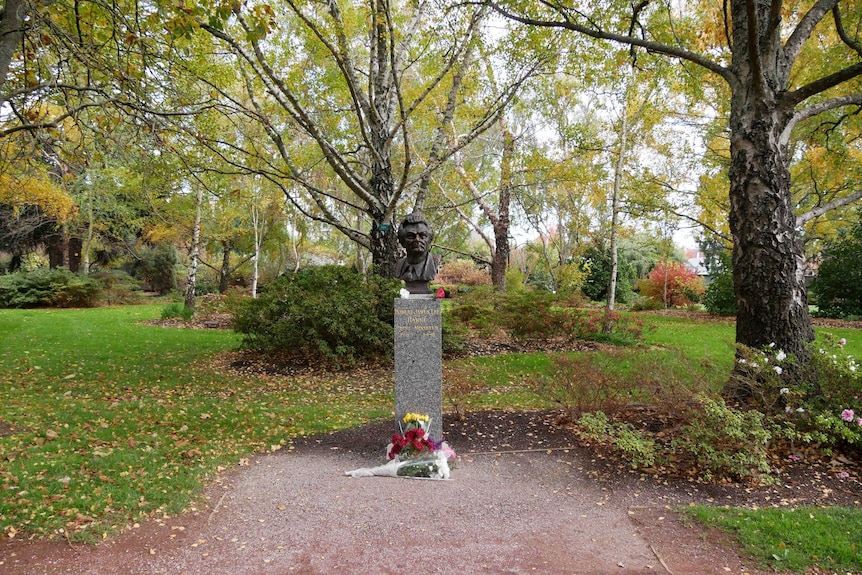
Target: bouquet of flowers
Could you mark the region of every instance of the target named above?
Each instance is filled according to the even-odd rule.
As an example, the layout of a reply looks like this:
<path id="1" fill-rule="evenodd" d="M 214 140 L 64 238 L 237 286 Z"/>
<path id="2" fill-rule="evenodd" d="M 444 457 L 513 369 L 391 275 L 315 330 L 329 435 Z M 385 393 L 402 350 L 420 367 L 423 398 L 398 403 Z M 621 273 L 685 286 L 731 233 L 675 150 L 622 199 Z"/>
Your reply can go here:
<path id="1" fill-rule="evenodd" d="M 393 434 L 392 439 L 387 448 L 386 453 L 389 460 L 387 464 L 371 468 L 362 468 L 344 473 L 353 477 L 379 476 L 450 479 L 450 461 L 455 459 L 456 454 L 445 441 L 436 441 L 427 434 L 429 418 L 426 414 L 407 413 L 400 423 L 402 433 Z"/>

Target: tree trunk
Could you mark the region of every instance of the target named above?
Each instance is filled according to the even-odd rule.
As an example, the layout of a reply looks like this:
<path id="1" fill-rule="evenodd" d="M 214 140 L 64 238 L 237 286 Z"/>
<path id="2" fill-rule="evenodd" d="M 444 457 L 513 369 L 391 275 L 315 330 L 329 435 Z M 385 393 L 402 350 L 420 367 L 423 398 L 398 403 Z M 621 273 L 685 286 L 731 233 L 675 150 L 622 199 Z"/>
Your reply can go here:
<path id="1" fill-rule="evenodd" d="M 188 272 L 186 293 L 185 296 L 185 307 L 194 311 L 196 303 L 196 281 L 200 252 L 201 216 L 201 206 L 203 199 L 202 188 L 197 191 L 195 217 L 193 228 L 193 232 L 190 263 Z"/>
<path id="2" fill-rule="evenodd" d="M 619 205 L 621 190 L 621 184 L 626 154 L 628 131 L 628 88 L 624 94 L 624 102 L 622 114 L 617 160 L 615 165 L 611 207 L 612 213 L 610 232 L 610 252 L 611 264 L 606 307 L 602 329 L 604 334 L 611 334 L 614 326 L 613 316 L 615 308 L 615 298 L 617 286 L 618 270 L 618 258 L 617 231 L 619 215 Z"/>
<path id="3" fill-rule="evenodd" d="M 93 199 L 88 197 L 87 224 L 87 228 L 84 240 L 83 239 L 81 250 L 81 263 L 80 270 L 83 275 L 89 275 L 90 261 L 89 255 L 94 233 L 94 218 Z"/>
<path id="4" fill-rule="evenodd" d="M 391 218 L 387 221 L 383 221 L 384 217 L 382 214 L 372 213 L 371 248 L 373 272 L 377 275 L 386 278 L 395 278 L 395 268 L 398 254 L 397 227 L 392 223 Z"/>
<path id="5" fill-rule="evenodd" d="M 259 261 L 261 249 L 262 223 L 260 219 L 260 212 L 256 205 L 251 207 L 253 224 L 254 244 L 253 269 L 251 292 L 252 298 L 256 298 L 259 275 Z"/>
<path id="6" fill-rule="evenodd" d="M 807 359 L 807 344 L 814 339 L 802 275 L 803 250 L 795 229 L 795 222 L 785 150 L 778 146 L 778 136 L 786 125 L 777 112 L 750 110 L 738 110 L 731 141 L 730 194 L 730 226 L 734 241 L 733 258 L 734 282 L 737 305 L 736 342 L 749 347 L 760 348 L 771 344 L 805 363 Z M 755 101 L 749 108 L 766 105 Z M 771 118 L 771 126 L 764 122 Z"/>
<path id="7" fill-rule="evenodd" d="M 33 10 L 32 5 L 25 0 L 7 0 L 4 5 L 4 9 L 0 14 L 0 93 L 6 94 L 5 86 L 9 68 L 16 51 L 20 49 L 26 22 Z"/>
<path id="8" fill-rule="evenodd" d="M 731 100 L 730 131 L 730 205 L 729 222 L 734 244 L 732 256 L 734 285 L 737 305 L 736 342 L 751 348 L 760 349 L 770 345 L 796 358 L 795 368 L 786 369 L 782 377 L 796 382 L 807 367 L 809 356 L 808 345 L 814 337 L 802 275 L 803 251 L 796 229 L 790 182 L 787 127 L 793 110 L 780 108 L 779 98 L 787 82 L 788 64 L 782 60 L 783 50 L 761 46 L 770 43 L 781 43 L 778 34 L 768 38 L 761 37 L 760 60 L 752 60 L 756 50 L 748 50 L 750 39 L 744 17 L 746 4 L 740 0 L 734 3 L 734 47 L 732 68 L 742 81 L 734 87 Z M 747 399 L 747 392 L 731 381 L 724 392 L 736 399 Z M 769 4 L 758 2 L 759 17 L 765 22 L 768 18 Z"/>
<path id="9" fill-rule="evenodd" d="M 499 122 L 503 137 L 502 160 L 496 219 L 489 206 L 480 204 L 492 222 L 494 234 L 494 251 L 492 259 L 492 282 L 496 290 L 502 292 L 507 292 L 506 276 L 509 260 L 510 251 L 509 238 L 511 193 L 513 185 L 513 166 L 515 147 L 515 141 L 505 117 L 501 115 Z"/>
<path id="10" fill-rule="evenodd" d="M 223 241 L 222 244 L 223 254 L 222 263 L 220 271 L 219 291 L 223 294 L 228 291 L 230 284 L 230 277 L 231 273 L 230 266 L 230 257 L 232 249 L 231 243 L 228 241 Z"/>

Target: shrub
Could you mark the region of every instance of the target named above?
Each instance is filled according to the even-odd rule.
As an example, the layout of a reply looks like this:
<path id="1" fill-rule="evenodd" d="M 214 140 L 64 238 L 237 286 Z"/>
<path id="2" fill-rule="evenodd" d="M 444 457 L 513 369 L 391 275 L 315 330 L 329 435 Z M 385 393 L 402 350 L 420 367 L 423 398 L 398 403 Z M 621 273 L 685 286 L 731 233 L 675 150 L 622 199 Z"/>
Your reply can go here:
<path id="1" fill-rule="evenodd" d="M 745 347 L 739 348 L 734 385 L 747 393 L 751 407 L 769 416 L 782 436 L 794 442 L 816 444 L 827 453 L 836 448 L 862 450 L 862 422 L 857 414 L 862 414 L 862 366 L 852 357 L 842 351 L 843 343 L 828 336 L 823 344 L 815 345 L 811 354 L 811 369 L 798 381 L 784 381 L 782 373 L 795 359 L 771 347 L 756 351 Z"/>
<path id="2" fill-rule="evenodd" d="M 540 395 L 561 406 L 565 411 L 568 419 L 574 421 L 586 413 L 598 411 L 613 415 L 623 409 L 625 405 L 633 400 L 633 395 L 643 382 L 638 379 L 627 378 L 609 367 L 608 363 L 620 363 L 626 360 L 623 354 L 611 353 L 607 355 L 590 353 L 574 355 L 558 355 L 553 358 L 550 372 L 546 375 L 536 376 L 528 380 L 528 384 Z"/>
<path id="3" fill-rule="evenodd" d="M 165 295 L 176 289 L 177 285 L 176 276 L 178 258 L 175 248 L 168 244 L 161 244 L 153 248 L 144 249 L 134 267 L 134 276 L 143 281 L 153 290 L 161 295 Z"/>
<path id="4" fill-rule="evenodd" d="M 638 296 L 634 300 L 629 309 L 632 311 L 650 311 L 664 309 L 664 304 L 660 301 L 651 298 Z"/>
<path id="5" fill-rule="evenodd" d="M 557 290 L 559 294 L 571 295 L 580 294 L 586 279 L 586 275 L 579 265 L 570 263 L 559 266 L 555 271 Z"/>
<path id="6" fill-rule="evenodd" d="M 601 249 L 591 246 L 585 252 L 581 259 L 580 269 L 584 274 L 581 292 L 593 301 L 606 301 L 611 271 L 611 254 L 608 248 Z M 620 303 L 627 303 L 633 295 L 632 288 L 635 278 L 634 269 L 622 258 L 618 258 L 618 268 L 615 300 Z"/>
<path id="7" fill-rule="evenodd" d="M 99 301 L 109 304 L 131 304 L 140 302 L 142 298 L 141 292 L 142 288 L 140 282 L 123 271 L 119 270 L 99 270 L 89 274 L 89 277 L 97 281 L 101 284 L 101 290 L 99 296 Z"/>
<path id="8" fill-rule="evenodd" d="M 437 276 L 434 281 L 435 284 L 452 285 L 477 286 L 492 285 L 490 274 L 486 271 L 478 268 L 472 261 L 468 260 L 459 259 L 443 263 L 439 271 Z"/>
<path id="9" fill-rule="evenodd" d="M 697 274 L 682 263 L 662 260 L 653 268 L 648 277 L 638 281 L 637 286 L 642 296 L 664 303 L 668 307 L 685 306 L 694 302 L 699 302 L 704 292 L 703 281 Z"/>
<path id="10" fill-rule="evenodd" d="M 595 413 L 585 413 L 578 421 L 578 428 L 582 435 L 590 439 L 610 444 L 628 457 L 633 467 L 650 467 L 655 463 L 657 454 L 655 441 L 648 435 L 636 429 L 631 424 L 620 422 L 612 423 L 604 413 L 600 411 Z"/>
<path id="11" fill-rule="evenodd" d="M 737 311 L 732 272 L 728 270 L 721 273 L 713 278 L 707 287 L 703 299 L 703 303 L 708 313 L 712 315 L 736 315 Z"/>
<path id="12" fill-rule="evenodd" d="M 631 405 L 652 405 L 652 409 L 667 414 L 678 413 L 691 396 L 690 382 L 696 381 L 695 367 L 679 352 L 658 352 L 651 350 L 636 349 L 610 351 L 602 354 L 590 353 L 557 355 L 553 358 L 550 372 L 546 375 L 533 377 L 528 382 L 537 394 L 561 406 L 571 420 L 577 420 L 583 413 L 599 411 L 614 417 Z"/>
<path id="13" fill-rule="evenodd" d="M 467 329 L 464 324 L 453 317 L 451 311 L 448 307 L 444 307 L 441 314 L 442 344 L 442 353 L 445 355 L 456 355 L 463 351 L 467 333 Z"/>
<path id="14" fill-rule="evenodd" d="M 24 308 L 48 306 L 63 307 L 92 307 L 96 302 L 100 287 L 99 282 L 84 276 L 80 276 L 62 268 L 50 269 L 38 268 L 29 272 L 18 272 L 0 277 L 0 307 L 13 308 Z"/>
<path id="15" fill-rule="evenodd" d="M 671 445 L 677 456 L 689 456 L 693 466 L 699 469 L 707 480 L 718 478 L 732 478 L 737 480 L 754 479 L 767 482 L 772 482 L 766 476 L 770 471 L 768 448 L 772 435 L 766 427 L 764 414 L 756 410 L 739 411 L 727 406 L 723 400 L 704 396 L 699 399 L 697 407 L 689 413 L 689 423 L 683 426 Z"/>
<path id="16" fill-rule="evenodd" d="M 353 269 L 330 265 L 304 269 L 298 272 L 284 275 L 268 285 L 258 298 L 242 300 L 237 306 L 235 312 L 234 330 L 243 334 L 243 345 L 248 348 L 263 350 L 276 350 L 283 349 L 312 354 L 337 363 L 344 361 L 351 362 L 358 358 L 369 358 L 391 353 L 393 342 L 393 302 L 401 286 L 398 280 L 384 280 L 375 276 L 367 280 Z"/>
<path id="17" fill-rule="evenodd" d="M 577 296 L 561 296 L 541 291 L 518 291 L 501 293 L 481 288 L 474 293 L 465 294 L 453 300 L 450 314 L 453 320 L 488 334 L 499 334 L 501 330 L 513 339 L 535 343 L 548 342 L 552 340 L 573 341 L 579 339 L 602 340 L 623 344 L 632 342 L 642 337 L 643 325 L 639 320 L 623 317 L 619 313 L 613 312 L 613 332 L 605 335 L 602 331 L 604 310 L 585 310 L 571 306 L 580 302 Z"/>
<path id="18" fill-rule="evenodd" d="M 862 222 L 857 222 L 848 229 L 843 230 L 835 240 L 829 243 L 823 251 L 817 277 L 813 280 L 810 290 L 818 304 L 818 315 L 822 317 L 848 318 L 862 316 Z"/>

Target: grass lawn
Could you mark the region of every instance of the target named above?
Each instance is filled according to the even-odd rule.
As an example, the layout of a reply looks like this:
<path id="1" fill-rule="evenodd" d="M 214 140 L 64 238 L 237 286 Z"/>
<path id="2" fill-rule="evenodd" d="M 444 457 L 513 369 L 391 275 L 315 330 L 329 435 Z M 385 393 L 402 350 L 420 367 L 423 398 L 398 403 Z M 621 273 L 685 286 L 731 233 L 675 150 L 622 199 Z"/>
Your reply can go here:
<path id="1" fill-rule="evenodd" d="M 353 372 L 342 375 L 294 378 L 247 374 L 219 369 L 217 358 L 239 347 L 236 334 L 220 330 L 167 329 L 139 323 L 160 316 L 161 304 L 74 310 L 0 310 L 0 531 L 48 536 L 67 535 L 73 540 L 96 540 L 154 514 L 175 514 L 194 505 L 203 484 L 219 470 L 254 452 L 288 448 L 291 437 L 333 430 L 393 415 L 393 376 L 387 372 Z M 734 330 L 733 323 L 699 322 L 683 318 L 640 314 L 648 327 L 644 345 L 599 358 L 599 365 L 620 374 L 650 374 L 658 378 L 679 378 L 691 389 L 718 390 L 732 367 Z M 791 522 L 779 521 L 765 511 L 714 510 L 697 509 L 702 520 L 718 524 L 723 513 L 741 539 L 763 540 L 762 550 L 751 552 L 780 569 L 791 568 L 790 555 L 807 557 L 811 566 L 821 558 L 841 556 L 839 550 L 858 543 L 861 510 L 815 509 L 793 515 Z M 528 383 L 541 375 L 555 377 L 557 353 L 526 353 L 464 359 L 446 363 L 447 380 L 460 381 L 444 398 L 445 408 L 480 409 L 541 409 L 554 405 Z M 847 351 L 862 356 L 862 333 L 852 330 L 828 329 L 837 338 L 847 338 Z M 830 535 L 823 539 L 835 547 L 809 549 L 805 533 L 816 526 Z M 862 553 L 855 559 L 837 559 L 835 570 L 862 571 Z M 777 541 L 759 536 L 765 530 L 760 520 L 776 524 Z"/>
<path id="2" fill-rule="evenodd" d="M 815 566 L 822 570 L 817 572 L 858 573 L 862 565 L 862 548 L 862 513 L 857 509 L 807 507 L 757 510 L 699 507 L 686 512 L 691 516 L 708 525 L 716 527 L 734 535 L 740 542 L 748 554 L 761 564 L 778 570 L 802 573 Z"/>
<path id="3" fill-rule="evenodd" d="M 153 513 L 175 514 L 192 505 L 204 481 L 220 467 L 258 450 L 280 449 L 291 437 L 335 429 L 386 416 L 392 411 L 392 385 L 389 381 L 288 380 L 224 373 L 208 367 L 209 357 L 237 348 L 239 340 L 231 331 L 170 329 L 136 323 L 160 316 L 161 305 L 72 310 L 0 310 L 0 394 L 0 528 L 51 536 L 66 528 L 73 539 L 89 540 L 101 537 Z"/>

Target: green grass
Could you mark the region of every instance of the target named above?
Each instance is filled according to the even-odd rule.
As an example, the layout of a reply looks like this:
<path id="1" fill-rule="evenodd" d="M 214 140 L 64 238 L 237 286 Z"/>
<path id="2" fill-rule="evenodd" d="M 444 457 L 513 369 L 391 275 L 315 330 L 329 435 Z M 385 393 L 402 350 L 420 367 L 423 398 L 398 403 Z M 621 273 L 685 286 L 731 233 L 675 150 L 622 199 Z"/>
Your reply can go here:
<path id="1" fill-rule="evenodd" d="M 161 306 L 136 306 L 78 310 L 0 310 L 1 349 L 0 354 L 0 421 L 13 432 L 0 437 L 0 531 L 15 531 L 54 536 L 65 528 L 73 539 L 92 540 L 156 513 L 176 514 L 195 502 L 205 481 L 219 468 L 257 451 L 276 450 L 296 436 L 344 427 L 388 415 L 392 410 L 391 382 L 302 379 L 289 381 L 253 376 L 244 377 L 206 367 L 217 353 L 236 349 L 239 341 L 231 331 L 168 329 L 135 323 L 160 316 Z"/>
<path id="2" fill-rule="evenodd" d="M 195 504 L 203 486 L 218 470 L 254 453 L 280 449 L 297 436 L 338 429 L 393 415 L 393 376 L 387 372 L 353 372 L 336 376 L 298 378 L 244 375 L 218 367 L 217 357 L 238 348 L 239 338 L 228 331 L 172 329 L 143 325 L 140 320 L 159 318 L 163 304 L 75 310 L 0 310 L 0 531 L 55 537 L 62 529 L 74 540 L 94 540 L 157 514 L 177 514 Z M 733 323 L 696 322 L 688 319 L 639 314 L 649 326 L 644 345 L 623 350 L 601 364 L 623 377 L 641 373 L 681 379 L 692 389 L 718 389 L 733 365 Z M 540 374 L 554 376 L 554 353 L 529 353 L 465 359 L 447 363 L 446 370 L 470 381 L 461 406 L 469 409 L 542 409 L 552 405 L 526 382 Z M 723 514 L 740 524 L 737 537 L 758 539 L 767 530 L 756 521 L 772 522 L 778 535 L 758 557 L 780 556 L 777 568 L 789 568 L 789 557 L 799 555 L 813 565 L 840 554 L 813 546 L 815 537 L 794 538 L 800 527 L 773 519 L 774 510 L 751 511 L 696 508 L 696 514 Z M 827 540 L 860 542 L 860 509 L 812 508 L 790 518 L 806 529 L 823 529 Z M 862 332 L 829 328 L 836 339 L 847 338 L 846 351 L 862 357 Z M 835 563 L 837 571 L 862 571 L 859 564 Z"/>
<path id="3" fill-rule="evenodd" d="M 801 507 L 794 509 L 768 509 L 756 510 L 697 507 L 687 513 L 707 525 L 717 527 L 734 535 L 743 546 L 747 554 L 756 559 L 762 567 L 783 571 L 804 572 L 816 565 L 823 572 L 849 573 L 862 571 L 862 513 L 857 509 Z"/>

